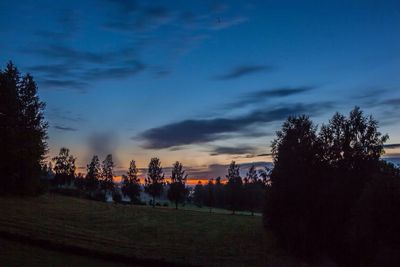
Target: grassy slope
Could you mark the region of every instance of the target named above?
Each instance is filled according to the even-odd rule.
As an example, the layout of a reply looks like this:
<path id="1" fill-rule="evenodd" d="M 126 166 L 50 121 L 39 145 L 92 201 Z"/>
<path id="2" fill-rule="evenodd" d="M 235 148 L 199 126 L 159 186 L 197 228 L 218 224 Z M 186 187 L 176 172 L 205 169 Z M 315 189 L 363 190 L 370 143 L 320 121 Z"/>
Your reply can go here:
<path id="1" fill-rule="evenodd" d="M 277 249 L 271 235 L 263 230 L 260 217 L 242 216 L 236 216 L 221 214 L 210 214 L 193 211 L 175 210 L 167 208 L 156 208 L 111 204 L 61 196 L 44 196 L 37 198 L 0 198 L 0 231 L 28 236 L 32 238 L 49 240 L 58 244 L 65 244 L 105 252 L 137 257 L 143 259 L 163 259 L 169 262 L 199 265 L 230 266 L 235 265 L 244 266 L 290 266 L 290 259 Z"/>

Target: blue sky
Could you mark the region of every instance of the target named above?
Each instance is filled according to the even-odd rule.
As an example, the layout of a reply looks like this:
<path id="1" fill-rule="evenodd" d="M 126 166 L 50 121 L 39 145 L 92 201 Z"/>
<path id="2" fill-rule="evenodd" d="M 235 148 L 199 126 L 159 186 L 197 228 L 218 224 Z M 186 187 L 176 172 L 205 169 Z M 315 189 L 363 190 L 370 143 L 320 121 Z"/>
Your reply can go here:
<path id="1" fill-rule="evenodd" d="M 84 1 L 14 1 L 2 0 L 0 4 L 0 61 L 4 65 L 11 59 L 22 72 L 31 72 L 38 83 L 41 98 L 47 103 L 46 116 L 50 124 L 49 133 L 50 157 L 57 153 L 60 147 L 67 146 L 78 159 L 78 165 L 84 167 L 94 152 L 102 157 L 112 152 L 119 172 L 126 169 L 130 160 L 135 159 L 140 167 L 145 167 L 152 156 L 159 156 L 164 166 L 170 166 L 176 160 L 182 161 L 191 171 L 192 177 L 219 175 L 217 169 L 233 160 L 243 163 L 270 161 L 269 146 L 275 132 L 288 115 L 306 113 L 318 123 L 326 122 L 336 111 L 347 114 L 356 104 L 379 120 L 382 133 L 389 133 L 391 145 L 400 143 L 400 122 L 399 118 L 400 98 L 400 2 L 396 1 L 132 1 L 115 0 Z M 400 154 L 399 146 L 385 150 L 394 158 Z"/>

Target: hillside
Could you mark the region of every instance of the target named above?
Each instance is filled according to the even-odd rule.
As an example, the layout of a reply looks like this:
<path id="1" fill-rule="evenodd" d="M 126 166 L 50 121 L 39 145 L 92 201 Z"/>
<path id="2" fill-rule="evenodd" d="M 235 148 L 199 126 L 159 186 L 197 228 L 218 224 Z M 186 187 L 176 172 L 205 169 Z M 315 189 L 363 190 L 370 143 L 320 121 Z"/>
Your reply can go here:
<path id="1" fill-rule="evenodd" d="M 95 261 L 100 259 L 113 262 L 144 265 L 171 264 L 185 265 L 232 266 L 289 266 L 293 261 L 277 248 L 270 233 L 263 230 L 260 217 L 206 213 L 186 210 L 176 210 L 168 208 L 152 208 L 145 206 L 135 206 L 111 204 L 55 195 L 48 195 L 37 198 L 16 198 L 12 197 L 0 198 L 0 207 L 2 214 L 0 221 L 0 242 L 14 248 L 21 244 L 21 249 L 8 249 L 8 254 L 0 254 L 0 260 L 4 261 L 8 257 L 21 258 L 28 245 L 34 247 L 41 253 L 47 250 L 50 256 L 59 253 L 88 257 Z M 78 262 L 83 259 L 77 258 L 74 265 Z M 91 259 L 84 259 L 83 265 Z M 57 265 L 57 261 L 51 264 Z"/>

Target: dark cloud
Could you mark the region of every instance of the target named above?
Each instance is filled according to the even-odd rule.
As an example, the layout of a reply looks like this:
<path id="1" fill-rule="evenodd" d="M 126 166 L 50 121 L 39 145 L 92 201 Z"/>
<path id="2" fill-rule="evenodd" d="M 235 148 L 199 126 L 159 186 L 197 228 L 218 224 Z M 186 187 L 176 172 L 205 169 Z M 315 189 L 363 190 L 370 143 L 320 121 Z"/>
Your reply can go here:
<path id="1" fill-rule="evenodd" d="M 400 107 L 400 98 L 395 98 L 393 99 L 389 99 L 382 101 L 382 104 L 385 105 L 389 105 L 395 107 Z"/>
<path id="2" fill-rule="evenodd" d="M 77 90 L 81 92 L 82 92 L 86 91 L 84 89 L 89 85 L 86 83 L 78 80 L 58 79 L 39 79 L 38 81 L 39 83 L 47 88 L 51 88 L 60 89 L 64 88 Z"/>
<path id="3" fill-rule="evenodd" d="M 75 128 L 64 126 L 55 125 L 54 128 L 58 130 L 65 131 L 77 131 L 77 129 Z"/>
<path id="4" fill-rule="evenodd" d="M 139 137 L 145 142 L 144 147 L 152 149 L 160 149 L 192 144 L 204 143 L 216 140 L 227 136 L 224 134 L 238 133 L 242 133 L 247 131 L 249 127 L 255 124 L 265 124 L 285 120 L 289 115 L 302 114 L 316 115 L 327 109 L 332 107 L 331 103 L 319 103 L 317 104 L 298 104 L 290 105 L 269 109 L 259 109 L 245 115 L 230 118 L 196 119 L 186 120 L 169 124 L 159 127 L 150 129 L 142 133 Z"/>
<path id="5" fill-rule="evenodd" d="M 215 77 L 218 79 L 223 80 L 227 80 L 239 78 L 243 76 L 263 72 L 270 71 L 274 68 L 273 67 L 265 65 L 242 65 L 244 66 L 240 66 L 236 67 L 225 74 Z"/>
<path id="6" fill-rule="evenodd" d="M 246 154 L 254 152 L 255 148 L 250 146 L 243 146 L 231 147 L 221 146 L 218 146 L 214 147 L 210 154 L 212 156 L 220 155 L 222 154 L 235 155 Z"/>
<path id="7" fill-rule="evenodd" d="M 385 143 L 384 148 L 390 149 L 393 149 L 400 148 L 400 144 L 386 144 Z"/>
<path id="8" fill-rule="evenodd" d="M 83 72 L 82 77 L 83 80 L 87 79 L 92 80 L 110 79 L 114 79 L 127 77 L 134 76 L 142 71 L 147 67 L 141 62 L 132 60 L 132 61 L 124 63 L 124 65 L 118 66 L 105 67 L 93 68 L 88 69 Z"/>
<path id="9" fill-rule="evenodd" d="M 307 85 L 302 87 L 285 87 L 270 89 L 261 90 L 249 93 L 238 97 L 240 100 L 227 105 L 227 108 L 238 107 L 249 105 L 267 100 L 273 98 L 277 98 L 289 96 L 304 93 L 315 88 Z"/>
<path id="10" fill-rule="evenodd" d="M 62 110 L 58 108 L 52 108 L 46 112 L 46 117 L 53 121 L 71 122 L 74 123 L 81 123 L 85 121 L 85 119 L 79 114 L 75 114 L 70 111 Z"/>

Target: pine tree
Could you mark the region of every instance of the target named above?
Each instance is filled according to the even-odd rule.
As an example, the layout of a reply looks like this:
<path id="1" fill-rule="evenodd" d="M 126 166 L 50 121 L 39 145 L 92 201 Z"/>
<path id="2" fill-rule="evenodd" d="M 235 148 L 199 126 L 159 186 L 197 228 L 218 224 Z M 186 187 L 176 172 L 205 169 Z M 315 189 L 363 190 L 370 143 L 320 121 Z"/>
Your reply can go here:
<path id="1" fill-rule="evenodd" d="M 155 206 L 155 199 L 156 197 L 161 195 L 163 188 L 164 180 L 164 176 L 160 160 L 157 158 L 152 158 L 149 164 L 148 169 L 147 177 L 145 179 L 145 192 L 152 196 L 153 200 L 152 203 L 154 209 Z"/>
<path id="2" fill-rule="evenodd" d="M 91 162 L 87 165 L 87 173 L 85 179 L 85 185 L 86 189 L 92 196 L 93 197 L 94 192 L 98 189 L 99 185 L 99 178 L 101 170 L 99 159 L 97 155 L 93 155 Z"/>
<path id="3" fill-rule="evenodd" d="M 114 165 L 111 154 L 108 154 L 105 159 L 102 163 L 101 178 L 101 183 L 100 181 L 101 187 L 101 189 L 105 191 L 105 193 L 109 192 L 113 192 L 114 190 L 113 171 Z"/>
<path id="4" fill-rule="evenodd" d="M 206 195 L 205 198 L 205 205 L 209 207 L 210 214 L 212 212 L 212 208 L 215 204 L 215 189 L 214 180 L 212 179 L 210 179 L 205 187 L 205 191 L 204 189 Z"/>
<path id="5" fill-rule="evenodd" d="M 140 191 L 141 191 L 140 184 L 140 180 L 138 176 L 138 170 L 136 166 L 136 164 L 134 160 L 130 161 L 130 166 L 126 176 L 125 174 L 123 177 L 122 193 L 130 198 L 132 203 L 135 203 L 139 201 Z"/>
<path id="6" fill-rule="evenodd" d="M 228 180 L 228 182 L 226 186 L 227 192 L 227 199 L 228 207 L 232 212 L 232 214 L 235 214 L 235 211 L 239 209 L 242 203 L 242 180 L 239 173 L 240 167 L 234 162 L 236 161 L 232 161 L 228 169 L 228 175 L 226 176 Z"/>
<path id="7" fill-rule="evenodd" d="M 0 191 L 0 193 L 4 193 L 37 194 L 40 186 L 41 167 L 43 164 L 44 157 L 47 152 L 47 144 L 45 141 L 47 137 L 47 124 L 44 119 L 43 112 L 45 105 L 39 98 L 37 94 L 37 87 L 32 76 L 28 74 L 22 77 L 16 67 L 10 61 L 4 71 L 0 71 L 0 144 L 3 153 L 0 159 L 0 176 L 2 185 Z"/>
<path id="8" fill-rule="evenodd" d="M 75 177 L 75 172 L 76 168 L 75 163 L 76 158 L 69 154 L 69 149 L 65 147 L 61 148 L 58 156 L 56 156 L 52 159 L 54 162 L 54 168 L 55 174 L 54 181 L 56 186 L 67 185 L 71 184 L 73 181 Z"/>
<path id="9" fill-rule="evenodd" d="M 178 209 L 178 203 L 184 202 L 188 192 L 185 185 L 186 185 L 187 176 L 188 176 L 183 169 L 183 165 L 179 162 L 177 160 L 173 166 L 171 179 L 171 183 L 169 187 L 168 193 L 168 197 L 170 201 L 174 202 L 175 204 L 176 209 Z"/>
<path id="10" fill-rule="evenodd" d="M 201 207 L 204 203 L 204 188 L 201 182 L 202 181 L 198 181 L 198 182 L 194 189 L 193 196 L 193 202 L 196 206 Z"/>

